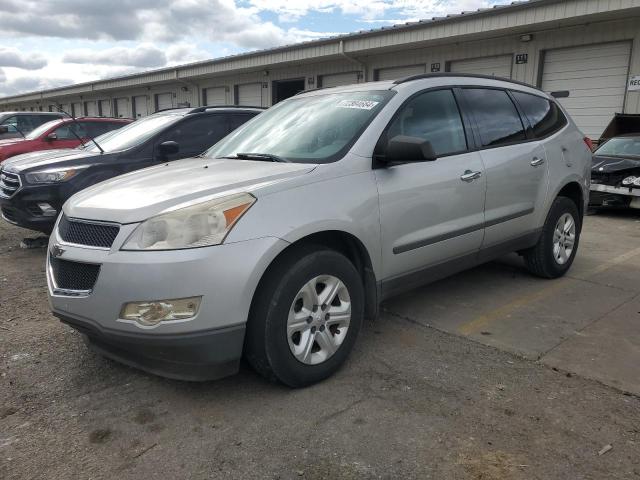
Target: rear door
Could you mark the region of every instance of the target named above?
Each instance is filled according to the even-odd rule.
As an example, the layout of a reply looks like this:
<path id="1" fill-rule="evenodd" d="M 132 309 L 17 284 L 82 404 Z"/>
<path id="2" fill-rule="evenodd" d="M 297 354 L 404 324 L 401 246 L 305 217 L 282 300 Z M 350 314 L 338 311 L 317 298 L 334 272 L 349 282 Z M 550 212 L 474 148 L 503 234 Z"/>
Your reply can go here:
<path id="1" fill-rule="evenodd" d="M 381 222 L 383 271 L 384 279 L 391 281 L 407 273 L 456 259 L 469 258 L 472 263 L 483 239 L 484 209 L 486 182 L 480 154 L 471 148 L 473 140 L 467 133 L 454 93 L 451 89 L 427 90 L 416 95 L 401 107 L 385 133 L 387 140 L 401 134 L 430 141 L 438 157 L 435 161 L 407 163 L 377 168 L 375 174 L 378 186 Z"/>
<path id="2" fill-rule="evenodd" d="M 546 153 L 540 142 L 532 140 L 526 130 L 527 122 L 522 119 L 513 99 L 506 90 L 491 88 L 473 87 L 463 89 L 466 105 L 475 120 L 477 139 L 481 147 L 480 154 L 486 171 L 487 191 L 485 207 L 485 236 L 482 248 L 489 247 L 533 232 L 537 225 L 537 219 L 543 208 L 547 187 L 547 172 Z"/>

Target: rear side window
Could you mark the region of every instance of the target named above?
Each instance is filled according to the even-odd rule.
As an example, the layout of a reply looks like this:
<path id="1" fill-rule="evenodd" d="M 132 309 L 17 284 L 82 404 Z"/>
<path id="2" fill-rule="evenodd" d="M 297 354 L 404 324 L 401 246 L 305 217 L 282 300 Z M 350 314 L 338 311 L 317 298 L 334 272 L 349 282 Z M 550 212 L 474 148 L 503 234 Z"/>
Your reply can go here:
<path id="1" fill-rule="evenodd" d="M 524 113 L 532 127 L 535 137 L 540 138 L 547 136 L 559 130 L 567 124 L 567 119 L 557 105 L 549 100 L 538 96 L 520 92 L 512 91 L 514 97 Z"/>
<path id="2" fill-rule="evenodd" d="M 228 116 L 229 124 L 229 130 L 230 132 L 236 129 L 243 124 L 255 116 L 256 115 L 244 114 L 232 114 Z"/>
<path id="3" fill-rule="evenodd" d="M 103 134 L 124 126 L 120 123 L 104 122 L 87 122 L 87 130 L 89 135 L 94 138 Z"/>
<path id="4" fill-rule="evenodd" d="M 467 100 L 477 124 L 483 146 L 491 148 L 526 140 L 526 135 L 522 121 L 514 104 L 507 93 L 503 90 L 474 88 L 464 90 Z"/>
<path id="5" fill-rule="evenodd" d="M 401 110 L 388 129 L 387 136 L 390 139 L 398 135 L 402 135 L 421 138 L 430 142 L 435 152 L 439 156 L 462 152 L 468 149 L 462 120 L 452 90 L 436 90 L 420 94 L 409 101 Z"/>

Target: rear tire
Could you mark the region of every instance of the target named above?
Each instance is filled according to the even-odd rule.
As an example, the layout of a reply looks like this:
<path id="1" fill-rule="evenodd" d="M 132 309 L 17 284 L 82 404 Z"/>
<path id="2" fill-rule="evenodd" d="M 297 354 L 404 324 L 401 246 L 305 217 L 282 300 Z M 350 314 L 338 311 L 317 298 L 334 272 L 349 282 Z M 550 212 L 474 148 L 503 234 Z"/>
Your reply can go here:
<path id="1" fill-rule="evenodd" d="M 364 290 L 362 280 L 355 267 L 344 255 L 317 245 L 307 245 L 285 253 L 267 273 L 261 282 L 252 304 L 248 322 L 245 343 L 245 357 L 256 371 L 268 379 L 279 381 L 294 388 L 307 386 L 329 377 L 339 369 L 351 351 L 361 326 L 364 313 Z"/>
<path id="2" fill-rule="evenodd" d="M 568 271 L 572 264 L 578 248 L 582 222 L 577 205 L 567 197 L 558 196 L 555 200 L 548 214 L 540 237 L 537 244 L 523 253 L 527 268 L 533 274 L 542 278 L 557 278 L 562 276 Z"/>

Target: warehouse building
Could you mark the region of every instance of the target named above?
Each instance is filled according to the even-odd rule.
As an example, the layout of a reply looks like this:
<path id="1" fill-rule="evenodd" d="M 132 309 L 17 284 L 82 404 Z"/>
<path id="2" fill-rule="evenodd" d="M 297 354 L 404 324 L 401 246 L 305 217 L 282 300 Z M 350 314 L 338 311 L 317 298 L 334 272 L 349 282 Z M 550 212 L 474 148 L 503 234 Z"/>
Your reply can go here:
<path id="1" fill-rule="evenodd" d="M 533 0 L 492 8 L 281 47 L 121 77 L 8 97 L 0 99 L 0 111 L 26 110 L 30 111 L 63 109 L 77 115 L 95 115 L 138 118 L 159 110 L 179 106 L 219 105 L 227 104 L 270 106 L 302 90 L 377 80 L 394 79 L 409 75 L 433 72 L 477 73 L 509 78 L 537 86 L 546 91 L 570 91 L 569 97 L 561 100 L 583 131 L 592 138 L 598 138 L 615 112 L 640 113 L 640 0 Z"/>

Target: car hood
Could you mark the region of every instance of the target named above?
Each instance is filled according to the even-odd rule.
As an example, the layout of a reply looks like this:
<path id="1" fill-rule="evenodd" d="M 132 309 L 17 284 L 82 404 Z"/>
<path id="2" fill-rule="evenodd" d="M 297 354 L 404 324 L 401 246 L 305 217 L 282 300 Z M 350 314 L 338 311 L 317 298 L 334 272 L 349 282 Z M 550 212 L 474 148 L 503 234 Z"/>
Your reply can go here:
<path id="1" fill-rule="evenodd" d="M 593 157 L 592 170 L 594 172 L 604 173 L 619 172 L 626 170 L 640 168 L 640 159 L 619 157 L 596 156 Z"/>
<path id="2" fill-rule="evenodd" d="M 258 161 L 211 159 L 193 158 L 156 166 L 134 172 L 97 184 L 74 195 L 64 206 L 64 213 L 70 217 L 95 220 L 110 221 L 124 224 L 142 221 L 166 211 L 218 197 L 239 192 L 250 192 L 259 198 L 258 189 L 311 172 L 317 165 L 289 163 L 278 163 Z"/>
<path id="3" fill-rule="evenodd" d="M 6 171 L 14 173 L 20 173 L 26 170 L 30 170 L 34 168 L 38 168 L 52 166 L 59 166 L 60 162 L 70 161 L 74 161 L 95 156 L 96 154 L 88 151 L 75 149 L 57 149 L 53 150 L 46 150 L 27 153 L 15 156 L 3 162 L 2 166 Z"/>
<path id="4" fill-rule="evenodd" d="M 17 144 L 22 144 L 27 141 L 26 139 L 22 138 L 10 138 L 8 139 L 4 139 L 0 140 L 0 148 Z"/>

